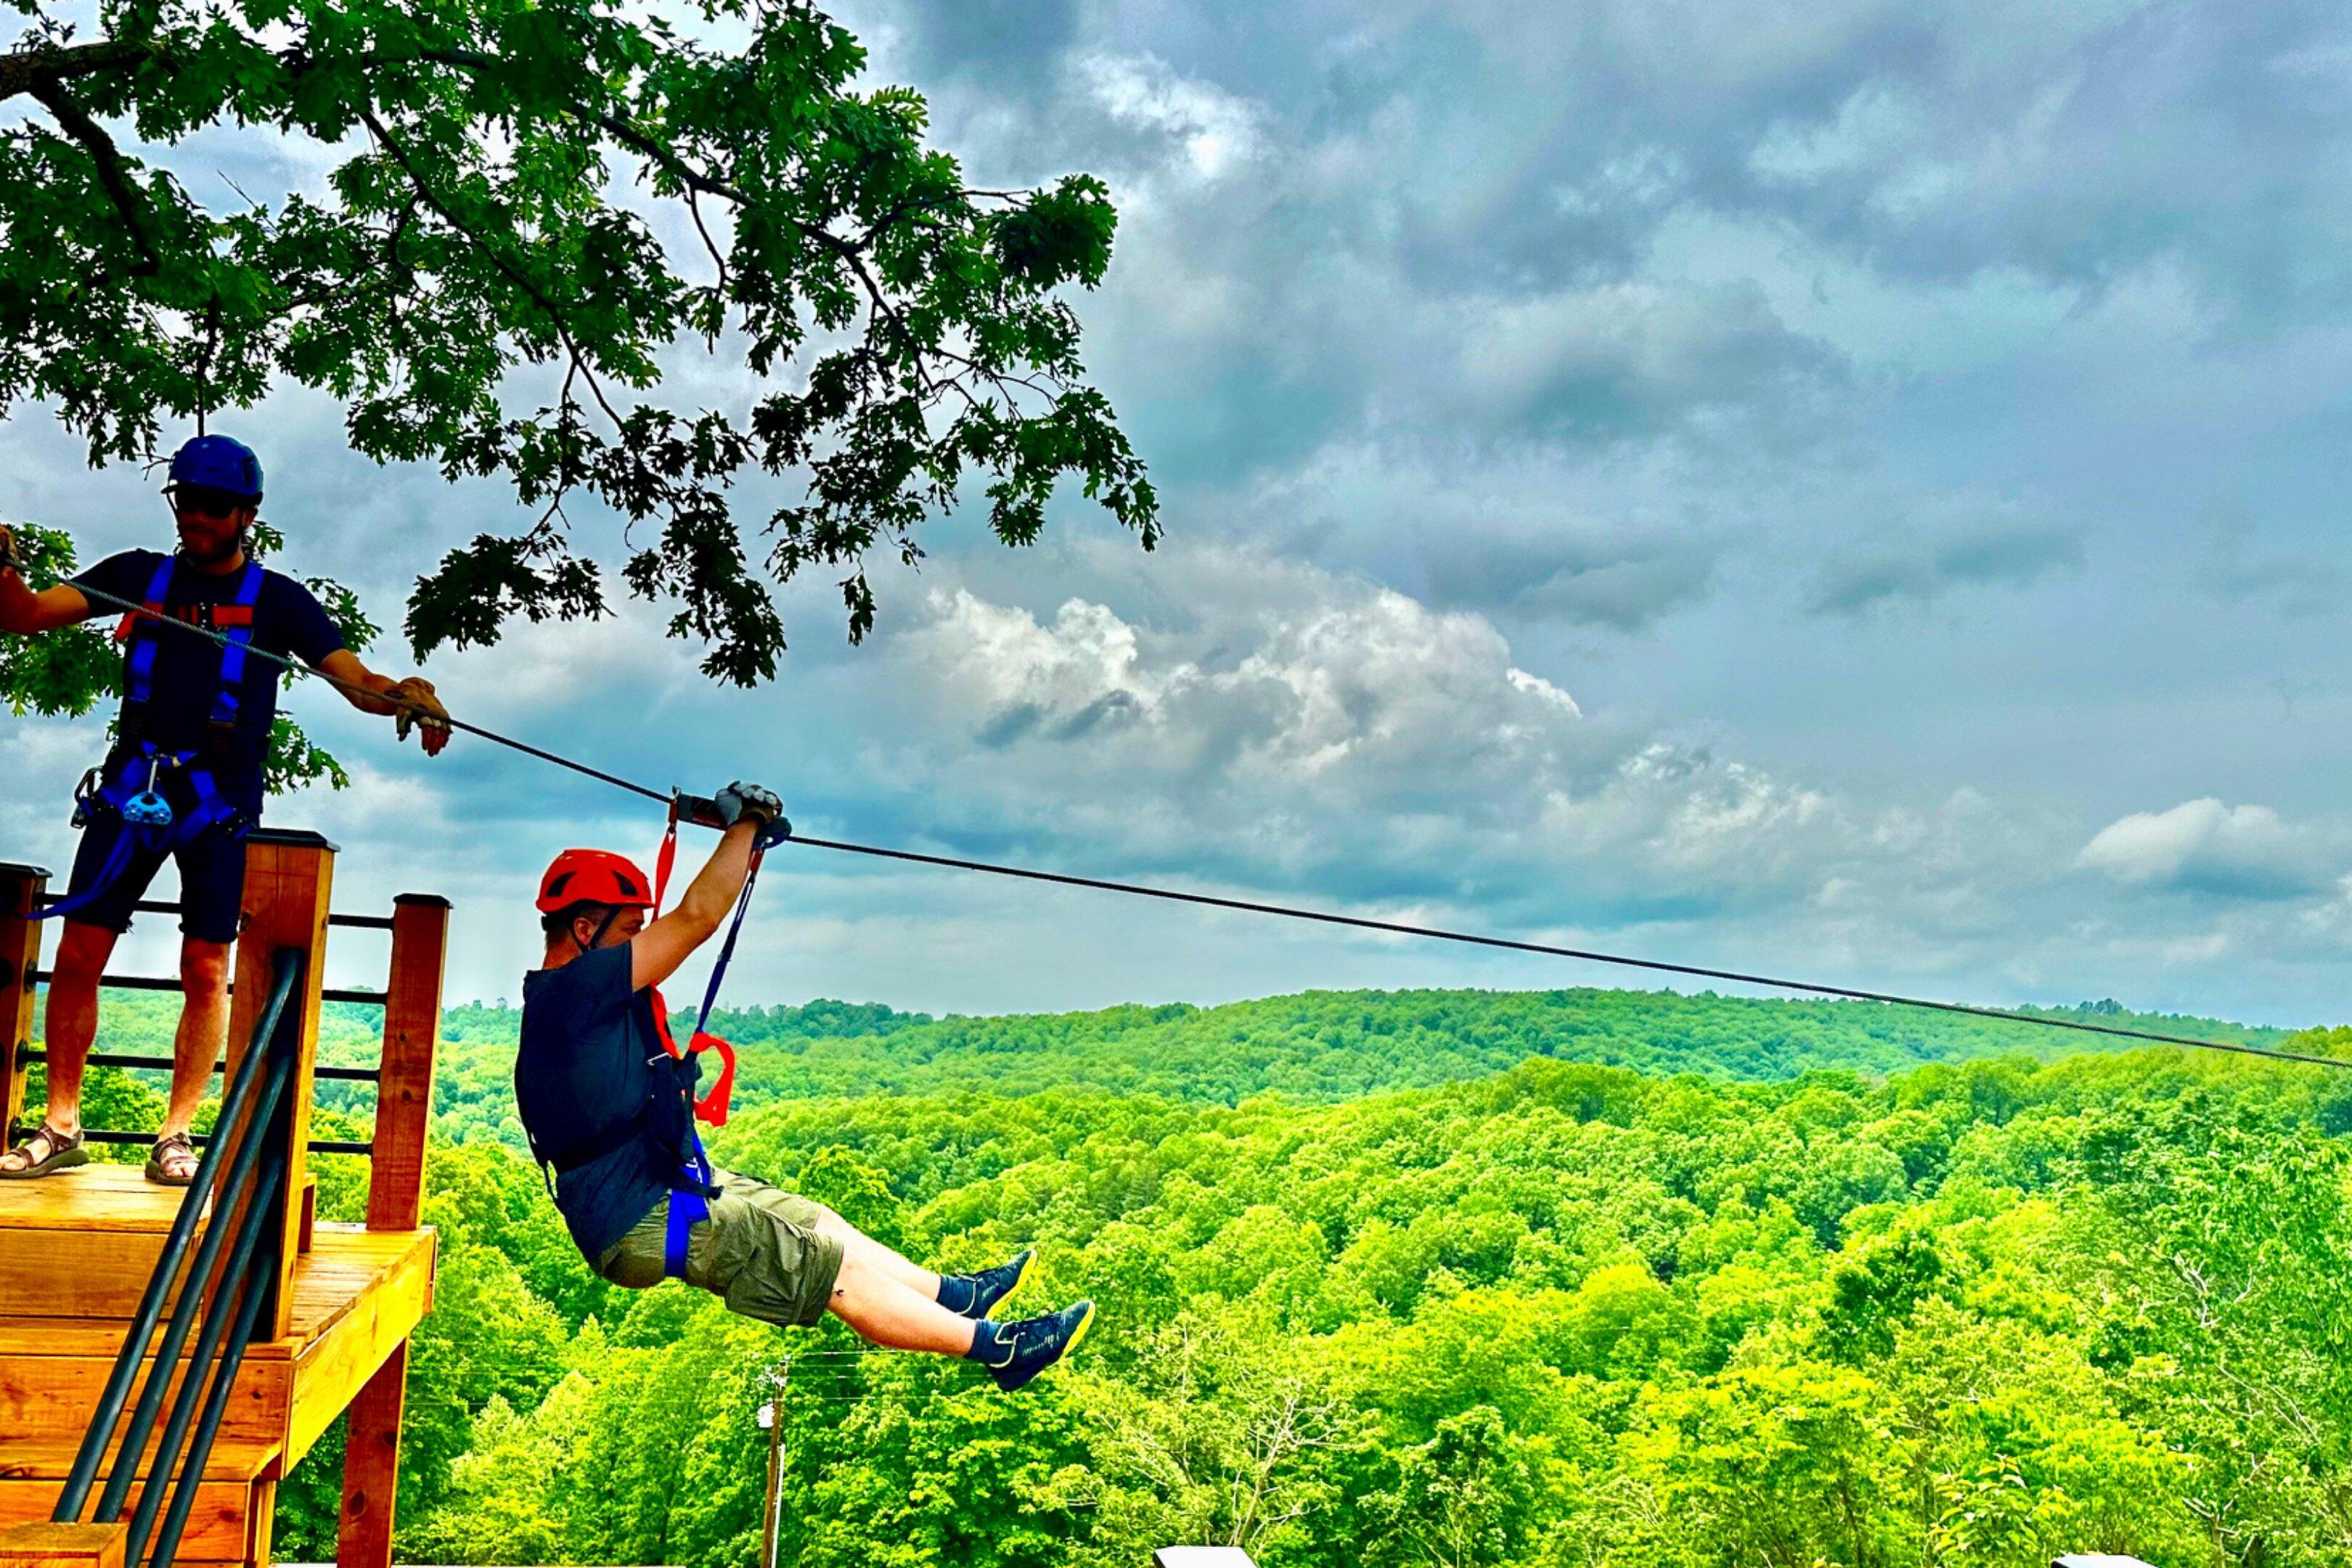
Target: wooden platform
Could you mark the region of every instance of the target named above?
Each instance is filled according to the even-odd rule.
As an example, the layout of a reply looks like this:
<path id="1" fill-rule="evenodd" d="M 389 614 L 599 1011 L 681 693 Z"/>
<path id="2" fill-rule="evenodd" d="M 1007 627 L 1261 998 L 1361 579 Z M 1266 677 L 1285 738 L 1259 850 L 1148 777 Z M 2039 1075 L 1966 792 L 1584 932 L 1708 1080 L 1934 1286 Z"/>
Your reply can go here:
<path id="1" fill-rule="evenodd" d="M 286 1202 L 268 1216 L 264 1263 L 271 1300 L 232 1390 L 176 1560 L 185 1568 L 231 1564 L 266 1568 L 277 1482 L 340 1415 L 348 1423 L 337 1549 L 343 1568 L 391 1568 L 409 1333 L 430 1308 L 436 1241 L 421 1221 L 449 905 L 435 894 L 401 894 L 387 916 L 332 912 L 333 846 L 316 833 L 257 828 L 248 836 L 224 1073 L 230 1083 L 254 1051 L 268 1052 L 290 1075 L 269 1133 L 287 1152 Z M 35 1182 L 0 1181 L 0 1568 L 123 1568 L 128 1523 L 92 1521 L 96 1497 L 84 1500 L 71 1522 L 47 1522 L 185 1194 L 147 1184 L 137 1167 L 90 1165 Z M 310 1131 L 330 928 L 389 932 L 381 1057 L 377 1066 L 364 1227 L 314 1225 Z M 37 866 L 0 861 L 0 1131 L 23 1124 L 34 1058 L 47 872 Z M 168 978 L 107 974 L 100 984 L 172 988 Z M 98 1129 L 134 1142 L 151 1128 Z M 168 1059 L 129 1062 L 137 1070 L 167 1069 Z M 188 1373 L 164 1367 L 167 1385 Z"/>
<path id="2" fill-rule="evenodd" d="M 92 1165 L 36 1182 L 0 1182 L 0 1529 L 47 1518 L 124 1336 L 127 1322 L 173 1219 L 182 1193 L 148 1184 L 135 1166 Z M 430 1310 L 436 1244 L 431 1229 L 390 1230 L 319 1224 L 294 1268 L 289 1331 L 247 1351 L 180 1556 L 183 1564 L 267 1562 L 269 1510 L 277 1480 L 310 1447 Z"/>

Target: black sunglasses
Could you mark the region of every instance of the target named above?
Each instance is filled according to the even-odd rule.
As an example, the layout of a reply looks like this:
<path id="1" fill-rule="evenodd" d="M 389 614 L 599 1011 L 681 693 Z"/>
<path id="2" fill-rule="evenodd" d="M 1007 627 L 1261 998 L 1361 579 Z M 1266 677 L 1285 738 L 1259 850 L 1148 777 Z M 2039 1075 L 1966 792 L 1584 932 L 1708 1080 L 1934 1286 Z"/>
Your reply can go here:
<path id="1" fill-rule="evenodd" d="M 165 492 L 167 499 L 175 510 L 217 519 L 228 519 L 238 510 L 254 504 L 251 498 L 215 487 L 190 483 L 181 483 L 170 487 Z"/>

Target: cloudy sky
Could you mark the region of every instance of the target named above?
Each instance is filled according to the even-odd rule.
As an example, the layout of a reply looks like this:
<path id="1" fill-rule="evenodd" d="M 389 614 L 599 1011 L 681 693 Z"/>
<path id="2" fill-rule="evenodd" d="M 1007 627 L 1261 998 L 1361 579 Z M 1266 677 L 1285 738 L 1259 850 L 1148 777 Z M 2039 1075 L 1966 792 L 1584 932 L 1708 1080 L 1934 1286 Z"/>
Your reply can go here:
<path id="1" fill-rule="evenodd" d="M 929 94 L 940 141 L 982 185 L 1099 173 L 1123 214 L 1108 286 L 1085 301 L 1091 367 L 1154 470 L 1172 538 L 1153 556 L 1079 505 L 1040 549 L 1011 553 L 950 519 L 922 573 L 885 572 L 878 635 L 846 649 L 825 584 L 794 595 L 785 678 L 757 694 L 709 689 L 650 605 L 598 626 L 533 630 L 428 668 L 457 711 L 667 785 L 764 777 L 809 830 L 1985 1002 L 2085 1000 L 2306 1024 L 2352 1013 L 2352 713 L 2341 490 L 2352 331 L 2352 16 L 2316 4 L 1872 0 L 1176 5 L 1099 0 L 866 0 L 839 13 L 872 47 L 875 76 Z M 733 994 L 745 1002 L 828 995 L 975 1011 L 1232 997 L 1321 985 L 1591 984 L 1608 973 L 835 860 L 808 850 L 777 863 Z M 533 944 L 526 898 L 548 853 L 572 841 L 650 851 L 658 824 L 625 799 L 463 740 L 436 764 L 400 752 L 308 688 L 290 700 L 355 770 L 356 788 L 275 808 L 339 839 L 345 907 L 428 888 L 458 900 L 456 995 L 510 996 Z M 455 541 L 516 521 L 506 496 L 351 458 L 332 407 L 289 395 L 246 416 L 295 565 L 354 583 L 390 623 L 408 583 Z M 74 445 L 31 411 L 0 427 L 0 515 L 71 527 L 89 553 L 159 539 L 166 520 L 136 472 L 85 473 Z M 99 730 L 0 718 L 10 751 L 0 850 L 65 865 L 65 799 Z M 216 139 L 184 159 L 192 190 L 228 167 L 313 184 L 320 153 Z"/>

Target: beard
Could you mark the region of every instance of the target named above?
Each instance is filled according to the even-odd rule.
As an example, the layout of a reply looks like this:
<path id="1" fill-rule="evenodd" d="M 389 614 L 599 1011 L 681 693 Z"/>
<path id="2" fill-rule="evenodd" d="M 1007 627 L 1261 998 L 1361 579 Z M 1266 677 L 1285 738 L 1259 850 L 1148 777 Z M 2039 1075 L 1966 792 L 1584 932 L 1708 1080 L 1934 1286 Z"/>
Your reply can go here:
<path id="1" fill-rule="evenodd" d="M 184 531 L 181 536 L 183 551 L 192 563 L 201 569 L 211 569 L 224 566 L 236 557 L 244 546 L 245 534 L 242 529 L 219 536 L 192 535 Z"/>

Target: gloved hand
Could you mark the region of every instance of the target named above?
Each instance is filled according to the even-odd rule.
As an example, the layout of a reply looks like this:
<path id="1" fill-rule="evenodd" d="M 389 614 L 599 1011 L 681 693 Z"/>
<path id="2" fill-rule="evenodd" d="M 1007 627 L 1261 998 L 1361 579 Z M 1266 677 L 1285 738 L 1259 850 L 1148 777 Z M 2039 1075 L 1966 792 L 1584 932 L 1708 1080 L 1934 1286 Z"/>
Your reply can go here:
<path id="1" fill-rule="evenodd" d="M 14 572 L 21 574 L 25 567 L 13 531 L 4 524 L 0 524 L 0 572 Z"/>
<path id="2" fill-rule="evenodd" d="M 730 784 L 713 797 L 713 805 L 722 821 L 728 827 L 748 818 L 759 825 L 758 847 L 764 848 L 790 836 L 790 823 L 784 818 L 782 802 L 774 793 L 761 786 L 739 781 Z"/>
<path id="3" fill-rule="evenodd" d="M 403 704 L 396 715 L 396 737 L 405 741 L 413 727 L 419 731 L 420 743 L 428 756 L 437 755 L 446 747 L 450 737 L 446 710 L 438 700 L 433 684 L 420 677 L 410 677 L 396 683 L 383 693 L 387 700 Z"/>

